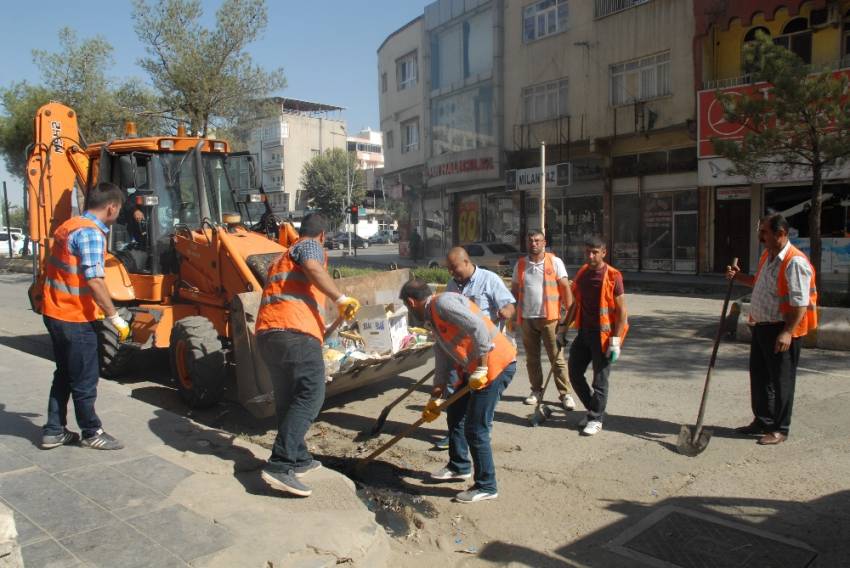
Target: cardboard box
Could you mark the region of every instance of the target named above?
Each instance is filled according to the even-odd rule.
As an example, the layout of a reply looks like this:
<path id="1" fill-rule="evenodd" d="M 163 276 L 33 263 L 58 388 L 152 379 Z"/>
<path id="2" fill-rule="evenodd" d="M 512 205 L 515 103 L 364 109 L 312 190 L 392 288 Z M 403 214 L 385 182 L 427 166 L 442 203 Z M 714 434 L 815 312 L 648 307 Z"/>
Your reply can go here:
<path id="1" fill-rule="evenodd" d="M 394 304 L 380 305 L 364 306 L 358 312 L 356 318 L 359 328 L 359 333 L 363 339 L 364 347 L 367 352 L 375 352 L 380 354 L 395 353 L 399 351 L 403 340 L 409 333 L 407 323 L 407 309 L 403 306 L 397 309 Z"/>

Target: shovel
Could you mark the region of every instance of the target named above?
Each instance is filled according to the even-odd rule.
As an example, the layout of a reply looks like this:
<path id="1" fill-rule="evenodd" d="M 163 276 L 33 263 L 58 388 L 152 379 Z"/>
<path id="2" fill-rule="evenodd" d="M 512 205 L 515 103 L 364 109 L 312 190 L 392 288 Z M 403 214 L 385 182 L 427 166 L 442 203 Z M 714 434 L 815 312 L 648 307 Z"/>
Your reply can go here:
<path id="1" fill-rule="evenodd" d="M 421 379 L 412 385 L 400 396 L 384 408 L 370 431 L 371 435 L 375 435 L 379 434 L 385 424 L 386 421 L 391 410 L 420 386 L 430 379 L 434 374 L 434 370 L 429 372 Z"/>
<path id="2" fill-rule="evenodd" d="M 678 436 L 677 447 L 678 452 L 689 457 L 693 457 L 703 452 L 709 443 L 712 434 L 711 430 L 703 429 L 703 422 L 709 389 L 711 374 L 714 367 L 725 322 L 734 280 L 729 280 L 726 296 L 723 304 L 721 317 L 716 334 L 708 369 L 696 424 L 693 431 L 686 425 L 682 425 Z M 739 259 L 735 257 L 732 262 L 731 266 L 736 267 Z"/>
<path id="3" fill-rule="evenodd" d="M 550 370 L 544 385 L 541 396 L 536 405 L 534 412 L 526 417 L 533 428 L 542 424 L 551 416 L 552 412 L 551 408 L 547 405 L 544 402 L 545 393 L 554 371 L 554 366 Z"/>
<path id="4" fill-rule="evenodd" d="M 355 466 L 354 471 L 356 474 L 360 474 L 365 466 L 372 462 L 380 455 L 417 429 L 426 421 L 424 417 L 420 418 L 394 437 L 367 456 L 361 459 Z M 468 393 L 470 389 L 469 385 L 467 384 L 456 391 L 439 406 L 441 412 Z"/>

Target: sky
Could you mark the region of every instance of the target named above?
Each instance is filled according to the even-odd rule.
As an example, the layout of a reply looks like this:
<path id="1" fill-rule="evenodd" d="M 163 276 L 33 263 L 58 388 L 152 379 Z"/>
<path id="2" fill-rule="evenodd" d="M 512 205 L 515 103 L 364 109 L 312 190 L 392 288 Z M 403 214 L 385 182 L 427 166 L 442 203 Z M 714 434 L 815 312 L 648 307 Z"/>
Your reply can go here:
<path id="1" fill-rule="evenodd" d="M 421 14 L 430 0 L 326 0 L 322 3 L 287 0 L 267 0 L 269 23 L 262 37 L 248 48 L 255 62 L 267 69 L 283 67 L 288 86 L 276 95 L 337 105 L 346 109 L 342 116 L 347 122 L 349 133 L 365 127 L 380 130 L 378 104 L 377 49 L 387 36 Z M 0 82 L 2 88 L 21 80 L 38 83 L 41 77 L 31 58 L 32 48 L 54 52 L 58 50 L 58 30 L 67 25 L 76 31 L 80 39 L 101 35 L 114 47 L 114 65 L 107 75 L 117 78 L 134 77 L 146 79 L 145 73 L 136 62 L 146 54 L 133 29 L 131 0 L 86 0 L 77 3 L 55 0 L 40 0 L 37 17 L 33 17 L 33 6 L 26 2 L 3 2 L 4 31 L 0 36 Z M 10 203 L 20 204 L 22 191 L 18 179 L 7 172 L 5 162 L 0 158 L 0 181 L 7 181 Z M 212 26 L 220 0 L 202 0 L 205 24 Z"/>

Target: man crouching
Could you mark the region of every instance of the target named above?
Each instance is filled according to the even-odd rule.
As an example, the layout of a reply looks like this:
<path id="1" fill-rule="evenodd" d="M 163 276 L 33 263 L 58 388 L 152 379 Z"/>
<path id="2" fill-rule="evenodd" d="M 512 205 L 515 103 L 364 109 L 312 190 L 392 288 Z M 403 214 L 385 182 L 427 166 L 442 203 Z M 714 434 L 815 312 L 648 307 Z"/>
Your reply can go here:
<path id="1" fill-rule="evenodd" d="M 490 441 L 490 432 L 496 405 L 502 393 L 511 382 L 516 368 L 516 349 L 471 300 L 459 294 L 450 292 L 435 295 L 424 281 L 416 279 L 404 284 L 399 297 L 410 310 L 433 329 L 437 342 L 435 350 L 435 388 L 431 399 L 423 411 L 423 418 L 430 423 L 440 415 L 440 399 L 445 389 L 453 365 L 459 368 L 457 390 L 469 384 L 470 391 L 447 409 L 449 433 L 449 465 L 431 474 L 431 479 L 443 481 L 462 481 L 474 476 L 474 485 L 468 490 L 458 493 L 455 498 L 457 502 L 468 503 L 498 498 L 495 469 Z"/>

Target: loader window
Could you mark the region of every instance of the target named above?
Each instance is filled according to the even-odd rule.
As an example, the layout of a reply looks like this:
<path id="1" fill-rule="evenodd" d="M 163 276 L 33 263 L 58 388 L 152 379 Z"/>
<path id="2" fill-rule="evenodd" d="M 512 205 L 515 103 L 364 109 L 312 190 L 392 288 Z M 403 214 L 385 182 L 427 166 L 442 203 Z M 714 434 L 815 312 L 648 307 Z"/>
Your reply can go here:
<path id="1" fill-rule="evenodd" d="M 223 156 L 217 155 L 204 154 L 203 158 L 205 182 L 210 206 L 211 214 L 216 222 L 221 222 L 223 213 L 240 213 L 236 204 L 230 182 L 226 172 Z"/>
<path id="2" fill-rule="evenodd" d="M 174 225 L 185 224 L 195 228 L 200 222 L 199 207 L 199 199 L 191 153 L 163 153 L 158 156 L 162 165 L 165 181 L 165 187 L 159 196 L 158 215 L 162 235 L 173 233 Z"/>

